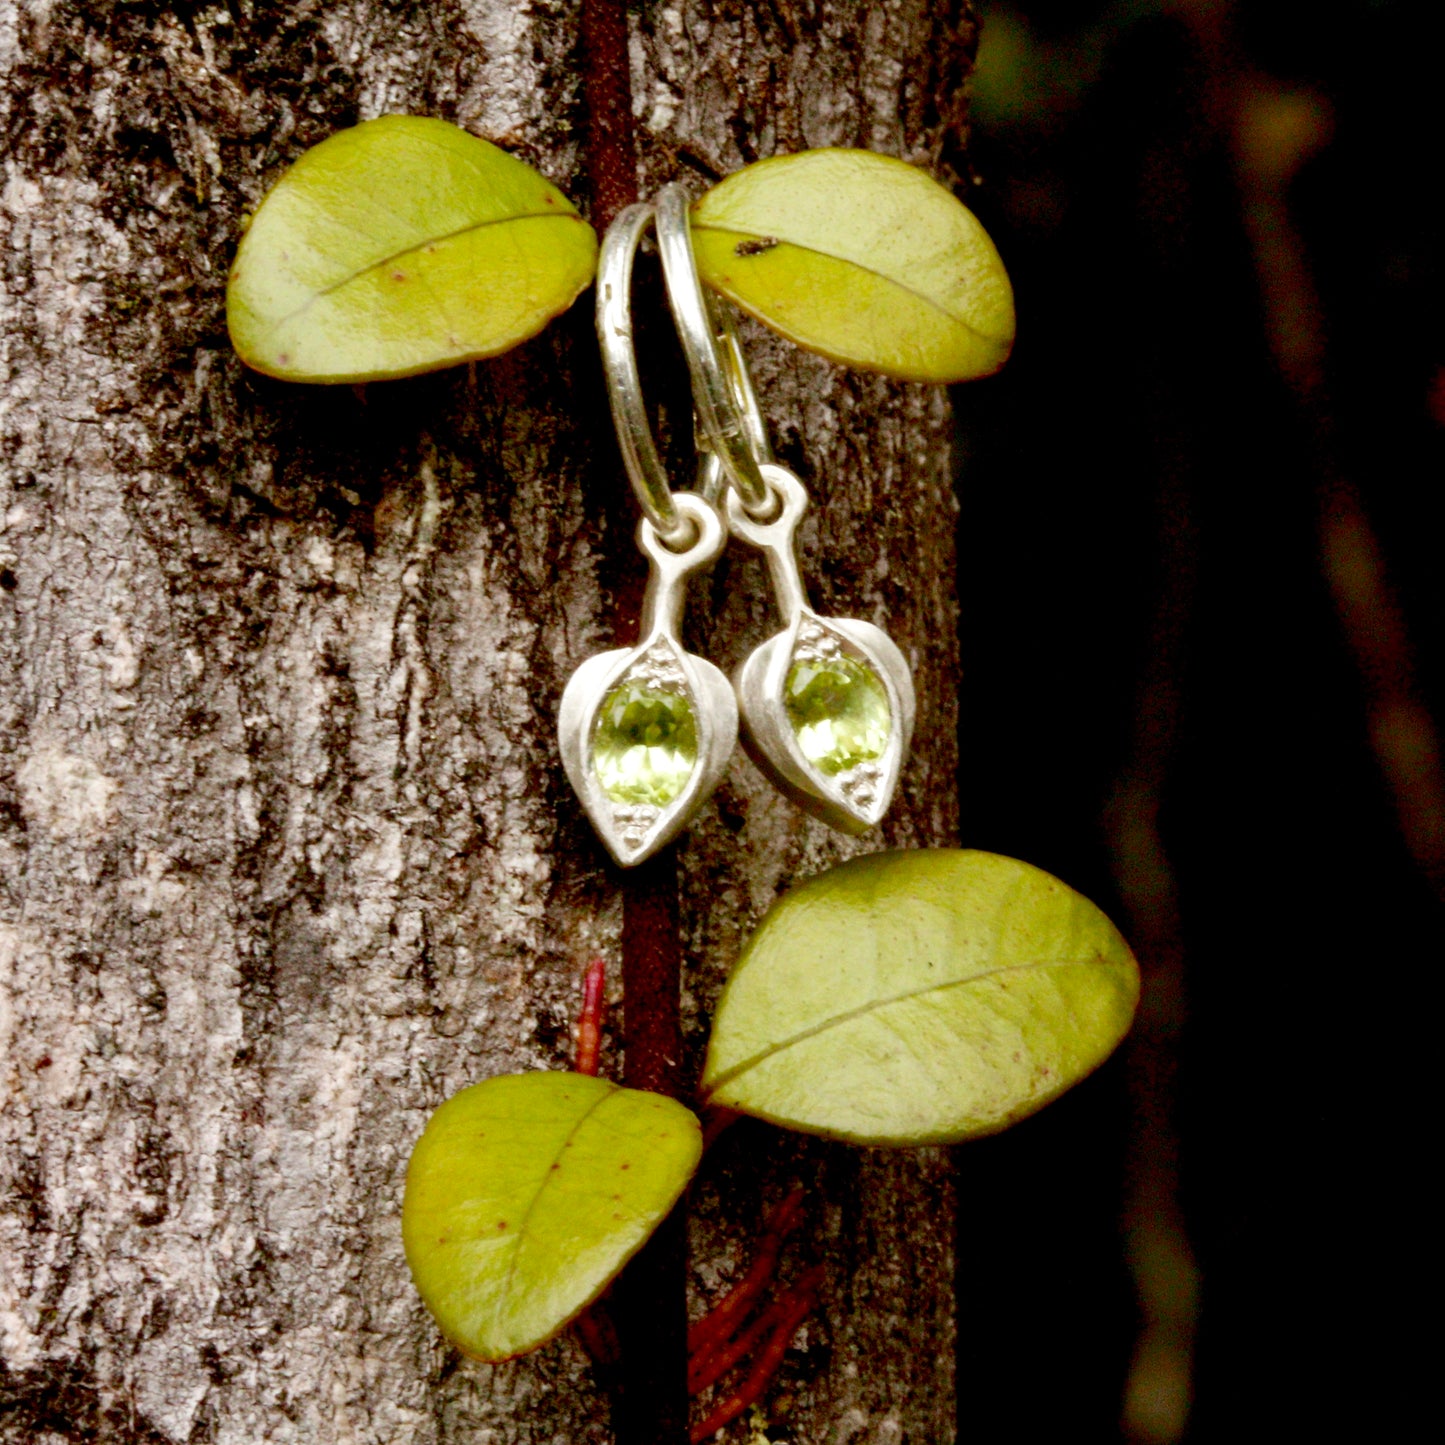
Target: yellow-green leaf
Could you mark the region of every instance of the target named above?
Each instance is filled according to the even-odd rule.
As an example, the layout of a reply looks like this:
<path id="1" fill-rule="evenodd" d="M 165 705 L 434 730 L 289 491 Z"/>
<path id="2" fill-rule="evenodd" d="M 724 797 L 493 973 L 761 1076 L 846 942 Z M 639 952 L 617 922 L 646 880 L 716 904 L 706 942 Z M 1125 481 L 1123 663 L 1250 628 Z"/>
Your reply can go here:
<path id="1" fill-rule="evenodd" d="M 1102 1062 L 1127 1032 L 1138 997 L 1138 968 L 1124 940 L 1098 908 L 1053 877 L 1025 863 L 978 851 L 924 850 L 870 855 L 831 869 L 784 896 L 763 919 L 726 986 L 715 1018 L 703 1083 L 709 1102 L 801 1130 L 872 1144 L 951 1142 L 998 1131 L 1052 1100 Z"/>
<path id="2" fill-rule="evenodd" d="M 801 346 L 848 365 L 911 380 L 950 382 L 983 377 L 1003 366 L 1015 335 L 1011 285 L 996 249 L 980 223 L 954 196 L 922 171 L 899 160 L 860 150 L 825 149 L 766 159 L 731 175 L 696 203 L 692 213 L 694 248 L 701 278 L 747 311 Z"/>
<path id="3" fill-rule="evenodd" d="M 569 305 L 594 276 L 596 235 L 559 190 L 523 162 L 445 121 L 418 117 L 386 116 L 337 133 L 304 154 L 266 195 L 240 244 L 227 291 L 227 313 L 232 342 L 244 362 L 274 377 L 311 382 L 360 381 L 410 375 L 504 352 L 534 334 Z"/>
<path id="4" fill-rule="evenodd" d="M 683 1105 L 661 1095 L 626 1089 L 588 1075 L 536 1072 L 488 1079 L 453 1096 L 434 1113 L 410 1158 L 403 1209 L 403 1237 L 407 1259 L 419 1292 L 447 1338 L 470 1357 L 497 1361 L 529 1350 L 549 1339 L 594 1300 L 666 1216 L 696 1168 L 702 1150 L 698 1121 Z"/>

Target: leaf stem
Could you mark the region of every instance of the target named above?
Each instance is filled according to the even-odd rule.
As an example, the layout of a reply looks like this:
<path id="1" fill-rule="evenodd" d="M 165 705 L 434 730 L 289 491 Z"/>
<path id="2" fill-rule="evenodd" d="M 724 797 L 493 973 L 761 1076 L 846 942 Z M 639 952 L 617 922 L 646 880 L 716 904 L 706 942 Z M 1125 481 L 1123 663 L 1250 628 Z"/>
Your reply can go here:
<path id="1" fill-rule="evenodd" d="M 719 1106 L 708 1105 L 702 1111 L 701 1116 L 703 1127 L 703 1148 L 705 1153 L 715 1144 L 717 1140 L 728 1128 L 742 1117 L 741 1113 Z"/>
<path id="2" fill-rule="evenodd" d="M 616 1368 L 620 1355 L 620 1348 L 615 1327 L 604 1305 L 598 1302 L 585 1311 L 573 1323 L 572 1327 L 583 1348 L 595 1366 L 605 1370 Z"/>
<path id="3" fill-rule="evenodd" d="M 577 1040 L 573 1071 L 594 1077 L 599 1073 L 602 1023 L 605 1007 L 604 989 L 605 981 L 605 961 L 599 957 L 590 964 L 584 979 L 583 1002 L 577 1026 Z"/>

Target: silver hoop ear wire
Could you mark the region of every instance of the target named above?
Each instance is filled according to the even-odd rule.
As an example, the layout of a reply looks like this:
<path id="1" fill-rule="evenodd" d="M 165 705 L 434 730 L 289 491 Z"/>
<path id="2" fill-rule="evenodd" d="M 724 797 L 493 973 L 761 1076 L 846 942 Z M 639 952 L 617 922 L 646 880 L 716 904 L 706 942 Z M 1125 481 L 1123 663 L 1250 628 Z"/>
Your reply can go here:
<path id="1" fill-rule="evenodd" d="M 776 464 L 774 456 L 729 305 L 720 300 L 709 300 L 709 311 L 717 324 L 717 337 L 722 361 L 744 422 L 754 456 L 761 466 Z M 705 447 L 699 453 L 698 478 L 694 489 L 719 506 L 731 483 L 715 450 Z M 774 498 L 764 505 L 763 512 L 770 510 L 775 503 Z M 749 515 L 761 518 L 762 512 L 749 511 Z"/>
<path id="2" fill-rule="evenodd" d="M 673 183 L 660 190 L 655 202 L 658 243 L 671 308 L 691 374 L 694 399 L 705 444 L 698 491 L 712 498 L 721 490 L 718 466 L 750 512 L 761 513 L 773 506 L 772 495 L 760 468 L 773 460 L 765 427 L 739 343 L 726 312 L 712 308 L 698 276 L 691 240 L 687 192 L 681 184 Z"/>
<path id="3" fill-rule="evenodd" d="M 690 536 L 693 529 L 676 505 L 648 423 L 633 340 L 630 299 L 633 264 L 640 239 L 654 216 L 652 204 L 636 204 L 626 207 L 610 225 L 601 243 L 596 299 L 596 324 L 613 419 L 627 475 L 643 512 L 665 544 L 678 546 Z"/>

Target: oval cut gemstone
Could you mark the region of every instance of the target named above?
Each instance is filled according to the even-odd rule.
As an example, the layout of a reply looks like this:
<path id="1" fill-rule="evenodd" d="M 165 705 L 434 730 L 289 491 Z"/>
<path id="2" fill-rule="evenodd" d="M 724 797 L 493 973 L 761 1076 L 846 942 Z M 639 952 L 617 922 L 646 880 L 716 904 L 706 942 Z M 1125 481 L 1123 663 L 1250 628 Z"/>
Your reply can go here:
<path id="1" fill-rule="evenodd" d="M 794 660 L 784 684 L 784 706 L 804 757 L 823 774 L 835 775 L 880 758 L 887 745 L 891 723 L 889 704 L 883 685 L 870 668 L 853 658 L 838 656 Z"/>
<path id="2" fill-rule="evenodd" d="M 697 760 L 697 733 L 693 710 L 685 693 L 662 690 L 641 682 L 625 680 L 608 693 L 599 710 L 593 741 L 593 763 L 605 795 L 614 803 L 666 806 L 683 790 Z"/>

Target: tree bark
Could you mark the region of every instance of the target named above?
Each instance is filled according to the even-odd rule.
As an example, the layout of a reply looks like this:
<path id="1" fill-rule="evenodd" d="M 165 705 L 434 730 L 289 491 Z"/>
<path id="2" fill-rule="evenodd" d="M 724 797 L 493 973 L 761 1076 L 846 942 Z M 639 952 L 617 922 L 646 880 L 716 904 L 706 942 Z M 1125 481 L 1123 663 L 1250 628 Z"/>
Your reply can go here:
<path id="1" fill-rule="evenodd" d="M 541 336 L 500 361 L 367 389 L 289 387 L 246 372 L 227 347 L 225 274 L 244 217 L 289 162 L 335 129 L 391 110 L 441 115 L 509 147 L 584 203 L 578 0 L 344 0 L 165 5 L 142 0 L 0 0 L 0 61 L 5 69 L 0 517 L 0 1170 L 0 1441 L 414 1443 L 608 1441 L 607 1407 L 569 1338 L 501 1367 L 467 1363 L 444 1345 L 409 1283 L 398 1231 L 405 1162 L 430 1110 L 465 1084 L 506 1071 L 567 1066 L 582 967 L 620 946 L 619 883 L 563 781 L 554 740 L 556 701 L 572 668 L 613 641 L 614 597 L 633 545 L 591 339 L 590 296 Z M 747 329 L 779 455 L 802 474 L 816 502 L 801 543 L 819 610 L 883 622 L 913 662 L 921 702 L 914 752 L 882 836 L 845 841 L 777 797 L 742 757 L 679 848 L 686 1078 L 696 1080 L 710 1007 L 750 928 L 791 882 L 862 850 L 954 842 L 957 665 L 949 411 L 943 392 L 847 372 Z M 715 1147 L 693 1192 L 690 1239 L 694 1315 L 743 1267 L 765 1212 L 796 1180 L 812 1191 L 799 1259 L 828 1263 L 824 1307 L 787 1359 L 769 1406 L 798 1442 L 939 1442 L 953 1438 L 950 1166 L 942 1151 L 868 1152 L 741 1123 Z M 649 3 L 630 17 L 642 188 L 806 146 L 864 145 L 956 176 L 974 25 L 966 0 L 689 0 Z M 727 669 L 774 629 L 760 561 L 735 547 L 692 601 L 692 645 Z"/>

